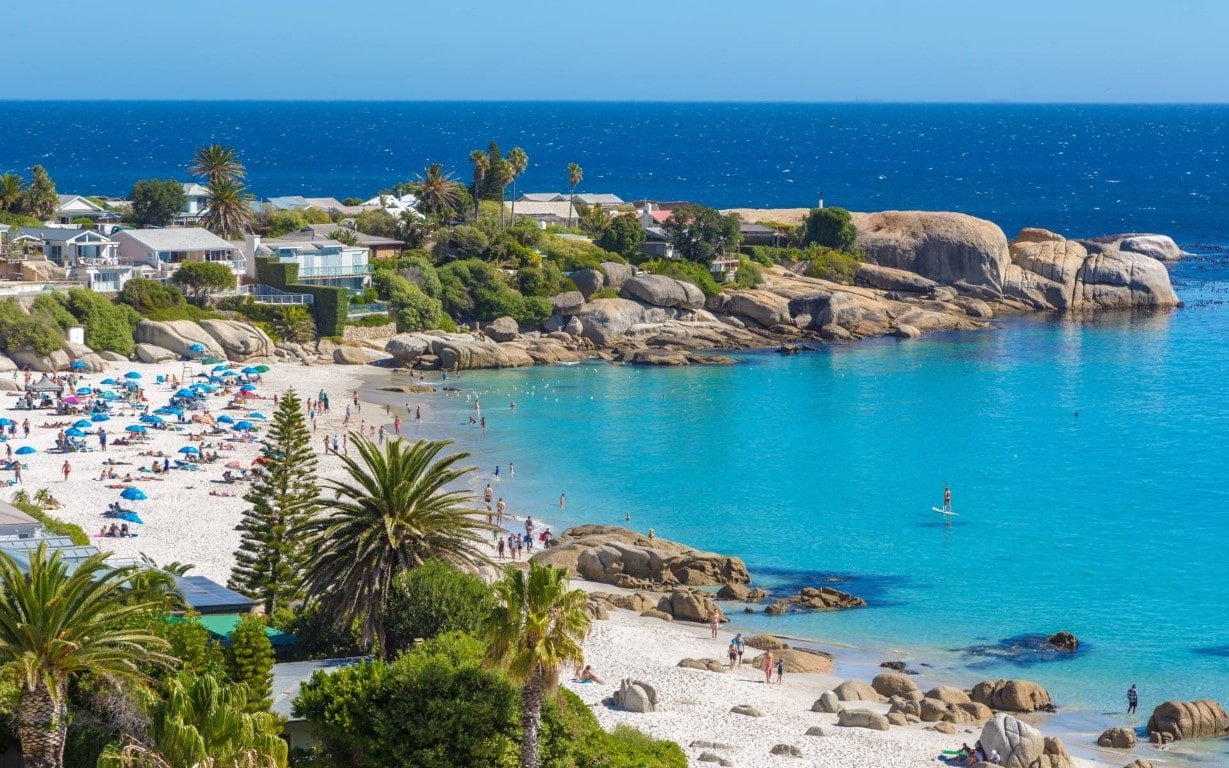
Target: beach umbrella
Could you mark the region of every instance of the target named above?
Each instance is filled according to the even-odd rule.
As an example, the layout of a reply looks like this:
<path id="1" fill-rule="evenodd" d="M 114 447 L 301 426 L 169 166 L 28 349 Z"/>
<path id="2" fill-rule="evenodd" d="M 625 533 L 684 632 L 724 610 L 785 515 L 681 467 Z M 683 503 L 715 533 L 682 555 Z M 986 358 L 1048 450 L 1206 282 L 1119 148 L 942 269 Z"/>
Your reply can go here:
<path id="1" fill-rule="evenodd" d="M 168 406 L 164 406 L 154 410 L 154 414 L 167 415 L 176 415 L 174 416 L 182 415 L 182 410 Z"/>
<path id="2" fill-rule="evenodd" d="M 37 453 L 36 449 L 30 446 L 22 446 L 14 452 L 18 455 L 29 455 Z"/>
<path id="3" fill-rule="evenodd" d="M 124 378 L 133 380 L 137 380 L 142 378 L 142 374 L 136 371 L 130 371 L 124 374 Z"/>
<path id="4" fill-rule="evenodd" d="M 149 424 L 160 424 L 164 423 L 164 419 L 157 415 L 151 414 L 145 414 L 140 417 L 139 421 Z"/>
<path id="5" fill-rule="evenodd" d="M 116 516 L 120 519 L 135 524 L 143 524 L 143 520 L 134 512 L 130 511 L 125 511 Z"/>
<path id="6" fill-rule="evenodd" d="M 126 427 L 126 431 L 137 434 L 145 434 L 147 431 L 146 427 L 138 424 Z"/>
<path id="7" fill-rule="evenodd" d="M 270 370 L 269 366 L 262 364 L 253 367 L 257 373 L 264 373 Z"/>
<path id="8" fill-rule="evenodd" d="M 228 370 L 228 367 L 225 365 L 217 365 L 212 368 L 212 372 L 219 372 Z"/>
<path id="9" fill-rule="evenodd" d="M 6 418 L 0 418 L 0 426 L 10 426 L 16 424 L 13 420 Z"/>
<path id="10" fill-rule="evenodd" d="M 87 363 L 81 360 L 77 360 L 70 363 L 70 368 L 75 369 L 85 369 L 89 367 Z"/>
<path id="11" fill-rule="evenodd" d="M 233 461 L 228 463 L 224 466 L 229 469 L 242 469 L 244 468 L 242 463 L 237 461 Z"/>
<path id="12" fill-rule="evenodd" d="M 243 420 L 236 423 L 233 428 L 236 430 L 248 431 L 257 429 L 251 421 Z"/>
<path id="13" fill-rule="evenodd" d="M 92 427 L 92 422 L 86 419 L 82 419 L 75 422 L 72 426 L 76 428 L 83 429 Z"/>
<path id="14" fill-rule="evenodd" d="M 254 391 L 250 390 L 239 391 L 238 395 L 239 397 L 248 398 L 255 398 L 259 396 Z"/>
<path id="15" fill-rule="evenodd" d="M 229 415 L 223 414 L 216 419 L 217 423 L 222 423 L 233 424 L 235 421 L 235 419 Z"/>
<path id="16" fill-rule="evenodd" d="M 182 446 L 178 451 L 179 453 L 187 455 L 199 455 L 200 452 L 199 449 L 194 446 Z"/>
<path id="17" fill-rule="evenodd" d="M 117 384 L 117 380 L 113 378 L 108 378 L 101 381 L 100 383 L 104 385 L 113 385 Z"/>
<path id="18" fill-rule="evenodd" d="M 194 343 L 189 345 L 188 349 L 195 353 L 201 353 L 206 350 L 205 346 L 199 343 Z"/>
<path id="19" fill-rule="evenodd" d="M 256 391 L 257 387 L 252 384 L 245 384 L 239 388 L 241 392 L 252 392 Z"/>
<path id="20" fill-rule="evenodd" d="M 228 369 L 219 375 L 224 378 L 236 377 L 240 375 L 240 374 L 232 370 Z"/>
<path id="21" fill-rule="evenodd" d="M 67 404 L 74 405 L 80 404 L 82 402 L 81 398 L 74 396 L 68 396 L 63 399 L 63 402 Z"/>
<path id="22" fill-rule="evenodd" d="M 85 396 L 93 394 L 94 390 L 90 387 L 86 386 L 85 387 L 81 387 L 76 390 L 76 394 L 81 396 Z"/>
<path id="23" fill-rule="evenodd" d="M 111 391 L 105 391 L 100 393 L 99 397 L 103 400 L 108 401 L 113 401 L 118 398 L 115 393 Z"/>
<path id="24" fill-rule="evenodd" d="M 243 367 L 242 372 L 243 374 L 247 374 L 249 375 L 259 373 L 259 372 L 255 366 Z"/>
<path id="25" fill-rule="evenodd" d="M 144 491 L 134 486 L 123 489 L 120 495 L 122 499 L 133 501 L 141 501 L 149 499 Z"/>
<path id="26" fill-rule="evenodd" d="M 110 418 L 107 414 L 103 413 L 97 413 L 90 417 L 92 422 L 105 422 L 110 420 Z"/>
<path id="27" fill-rule="evenodd" d="M 65 430 L 65 434 L 68 436 L 80 438 L 81 437 L 85 437 L 86 433 L 79 428 L 73 427 Z"/>
<path id="28" fill-rule="evenodd" d="M 266 420 L 267 418 L 264 414 L 257 411 L 253 411 L 248 414 L 248 419 Z"/>
<path id="29" fill-rule="evenodd" d="M 195 386 L 198 391 L 206 393 L 211 393 L 215 392 L 219 389 L 216 385 L 208 384 L 197 384 Z"/>
<path id="30" fill-rule="evenodd" d="M 175 393 L 174 397 L 179 398 L 193 398 L 197 397 L 198 393 L 191 389 L 185 388 L 181 389 Z"/>

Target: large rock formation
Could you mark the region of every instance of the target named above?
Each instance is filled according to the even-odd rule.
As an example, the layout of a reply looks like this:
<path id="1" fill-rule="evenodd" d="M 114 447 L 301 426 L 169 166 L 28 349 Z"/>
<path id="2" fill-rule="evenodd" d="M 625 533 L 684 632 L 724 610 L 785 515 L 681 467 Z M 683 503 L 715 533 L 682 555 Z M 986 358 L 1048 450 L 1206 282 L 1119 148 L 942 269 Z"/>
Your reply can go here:
<path id="1" fill-rule="evenodd" d="M 621 287 L 619 294 L 625 298 L 637 300 L 652 306 L 670 308 L 697 309 L 704 306 L 704 295 L 697 287 L 688 282 L 661 275 L 646 274 L 628 279 Z"/>
<path id="2" fill-rule="evenodd" d="M 787 323 L 791 320 L 789 300 L 767 289 L 751 289 L 753 290 L 724 292 L 710 298 L 706 305 L 709 310 L 733 315 L 750 320 L 765 328 Z"/>
<path id="3" fill-rule="evenodd" d="M 622 336 L 635 325 L 645 321 L 645 309 L 640 303 L 626 299 L 597 299 L 584 304 L 575 316 L 579 318 L 583 326 L 583 336 L 599 346 L 607 346 L 617 338 Z"/>
<path id="4" fill-rule="evenodd" d="M 898 696 L 909 699 L 921 699 L 922 695 L 915 682 L 906 675 L 896 672 L 882 672 L 871 681 L 872 688 L 879 694 L 884 697 Z"/>
<path id="5" fill-rule="evenodd" d="M 834 658 L 831 654 L 807 649 L 795 648 L 773 650 L 774 661 L 782 661 L 786 672 L 794 674 L 811 673 L 830 673 L 834 668 Z M 749 662 L 752 668 L 762 669 L 766 654 L 758 654 Z"/>
<path id="6" fill-rule="evenodd" d="M 266 358 L 273 355 L 275 347 L 271 339 L 260 329 L 248 323 L 234 320 L 207 320 L 200 321 L 200 327 L 210 335 L 222 349 L 229 360 L 237 362 L 244 362 L 253 358 Z"/>
<path id="7" fill-rule="evenodd" d="M 1074 763 L 1060 740 L 1043 737 L 1040 731 L 1009 715 L 1000 713 L 991 718 L 982 729 L 980 740 L 986 754 L 997 750 L 1004 768 L 1074 768 Z"/>
<path id="8" fill-rule="evenodd" d="M 985 705 L 996 711 L 1019 712 L 1054 711 L 1050 695 L 1047 690 L 1035 682 L 1024 680 L 1001 680 L 995 681 L 984 681 L 974 686 L 969 695 L 972 701 Z"/>
<path id="9" fill-rule="evenodd" d="M 859 709 L 842 709 L 838 714 L 837 725 L 845 727 L 856 727 L 882 731 L 889 731 L 889 724 L 886 716 L 869 710 Z"/>
<path id="10" fill-rule="evenodd" d="M 153 344 L 141 343 L 135 344 L 135 355 L 140 362 L 147 363 L 161 363 L 175 360 L 179 355 L 169 350 Z"/>
<path id="11" fill-rule="evenodd" d="M 135 333 L 135 340 L 140 343 L 155 345 L 184 357 L 195 357 L 199 354 L 192 347 L 197 344 L 204 348 L 205 353 L 217 357 L 225 357 L 225 351 L 215 338 L 199 324 L 190 320 L 161 321 L 140 320 Z"/>
<path id="12" fill-rule="evenodd" d="M 15 364 L 22 369 L 28 368 L 34 371 L 43 372 L 58 372 L 68 370 L 72 360 L 68 353 L 63 350 L 55 350 L 46 355 L 40 355 L 30 350 L 21 350 L 19 351 L 10 351 L 9 355 Z"/>
<path id="13" fill-rule="evenodd" d="M 626 711 L 644 713 L 656 711 L 658 703 L 657 693 L 654 687 L 643 681 L 625 677 L 620 683 L 620 687 L 612 696 L 615 707 Z"/>
<path id="14" fill-rule="evenodd" d="M 612 526 L 586 525 L 568 529 L 550 543 L 546 549 L 534 555 L 533 560 L 566 568 L 580 578 L 632 588 L 662 589 L 683 585 L 697 586 L 730 583 L 748 583 L 750 578 L 744 563 L 738 558 L 697 551 L 684 545 L 658 538 L 650 539 L 630 530 Z"/>
<path id="15" fill-rule="evenodd" d="M 939 283 L 984 290 L 993 295 L 1001 294 L 1006 268 L 1010 261 L 1006 236 L 996 224 L 964 214 L 914 211 L 888 211 L 879 213 L 853 214 L 853 222 L 858 232 L 856 247 L 863 251 L 870 263 L 914 273 Z"/>
<path id="16" fill-rule="evenodd" d="M 621 289 L 624 284 L 634 276 L 636 272 L 636 268 L 629 264 L 614 262 L 600 262 L 599 267 L 605 279 L 605 285 L 617 291 Z"/>
<path id="17" fill-rule="evenodd" d="M 1156 707 L 1147 724 L 1148 733 L 1168 734 L 1174 740 L 1210 738 L 1229 736 L 1229 715 L 1221 704 L 1210 700 L 1186 701 L 1165 701 Z"/>

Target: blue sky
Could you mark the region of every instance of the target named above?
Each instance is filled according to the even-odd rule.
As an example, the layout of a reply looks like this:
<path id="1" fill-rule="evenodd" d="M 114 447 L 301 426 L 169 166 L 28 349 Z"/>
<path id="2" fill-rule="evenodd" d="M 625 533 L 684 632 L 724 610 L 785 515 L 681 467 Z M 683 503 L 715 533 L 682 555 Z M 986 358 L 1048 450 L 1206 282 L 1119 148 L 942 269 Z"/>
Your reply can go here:
<path id="1" fill-rule="evenodd" d="M 4 3 L 5 60 L 16 64 L 0 84 L 0 99 L 271 99 L 840 101 L 1229 102 L 1229 3 L 1222 0 L 863 0 L 763 0 L 756 2 L 717 0 L 352 0 L 343 3 L 320 0 L 135 0 L 107 3 L 64 0 L 54 4 L 10 0 Z"/>

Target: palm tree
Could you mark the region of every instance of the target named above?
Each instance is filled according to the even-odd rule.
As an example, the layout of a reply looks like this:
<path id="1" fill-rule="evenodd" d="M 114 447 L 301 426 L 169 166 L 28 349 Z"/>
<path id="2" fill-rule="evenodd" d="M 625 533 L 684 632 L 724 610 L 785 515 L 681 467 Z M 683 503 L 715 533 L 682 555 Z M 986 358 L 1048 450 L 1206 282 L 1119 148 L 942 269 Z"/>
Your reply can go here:
<path id="1" fill-rule="evenodd" d="M 474 217 L 475 223 L 479 216 L 481 191 L 487 173 L 491 167 L 489 155 L 485 151 L 474 149 L 469 156 L 470 162 L 474 165 L 473 180 Z"/>
<path id="2" fill-rule="evenodd" d="M 248 713 L 246 688 L 221 681 L 214 675 L 205 674 L 189 679 L 176 678 L 170 681 L 165 696 L 154 705 L 147 739 L 140 741 L 134 740 L 122 746 L 114 744 L 108 746 L 97 761 L 100 768 L 286 768 L 288 747 L 280 737 L 282 725 L 277 716 L 269 712 Z"/>
<path id="3" fill-rule="evenodd" d="M 432 163 L 425 170 L 424 174 L 414 182 L 412 190 L 419 200 L 419 206 L 423 212 L 443 220 L 455 212 L 462 199 L 461 193 L 462 185 L 457 182 L 452 174 L 445 171 L 440 163 Z"/>
<path id="4" fill-rule="evenodd" d="M 357 233 L 353 230 L 345 227 L 341 227 L 329 233 L 328 238 L 336 241 L 348 246 L 358 246 L 360 243 Z"/>
<path id="5" fill-rule="evenodd" d="M 516 187 L 516 179 L 527 169 L 529 160 L 527 154 L 519 147 L 514 147 L 508 154 L 507 159 L 512 171 L 512 183 L 513 187 L 512 206 L 509 224 L 515 223 L 515 207 L 517 194 Z"/>
<path id="6" fill-rule="evenodd" d="M 245 175 L 245 168 L 238 158 L 237 152 L 232 148 L 217 144 L 211 144 L 197 149 L 194 155 L 193 161 L 189 168 L 189 172 L 194 175 L 204 177 L 211 188 L 224 178 L 233 181 L 241 180 Z"/>
<path id="7" fill-rule="evenodd" d="M 360 623 L 362 645 L 370 647 L 374 639 L 382 657 L 387 649 L 382 612 L 393 577 L 435 558 L 462 567 L 474 567 L 487 562 L 485 537 L 492 529 L 470 505 L 470 493 L 444 490 L 475 468 L 455 466 L 469 456 L 468 452 L 436 458 L 451 441 L 388 441 L 383 447 L 352 432 L 349 439 L 359 458 L 342 457 L 346 479 L 326 482 L 319 503 L 323 514 L 307 524 L 308 550 L 314 554 L 304 578 L 307 599 L 318 599 L 343 627 Z"/>
<path id="8" fill-rule="evenodd" d="M 576 188 L 583 179 L 583 170 L 579 164 L 574 162 L 568 164 L 567 169 L 568 177 L 571 190 L 569 201 L 569 226 L 571 225 L 573 217 L 575 192 Z"/>
<path id="9" fill-rule="evenodd" d="M 161 605 L 136 599 L 129 588 L 138 571 L 130 569 L 112 569 L 105 562 L 107 554 L 93 554 L 70 570 L 59 551 L 49 554 L 45 543 L 29 553 L 26 569 L 7 553 L 0 553 L 0 663 L 18 673 L 21 685 L 15 717 L 26 768 L 61 768 L 68 725 L 66 695 L 70 679 L 89 674 L 121 685 L 148 681 L 142 667 L 171 665 L 175 660 L 160 652 L 168 647 L 166 641 L 140 628 L 142 618 Z"/>
<path id="10" fill-rule="evenodd" d="M 6 173 L 0 176 L 0 211 L 14 211 L 21 198 L 24 189 L 24 183 L 21 177 L 13 173 Z"/>
<path id="11" fill-rule="evenodd" d="M 509 569 L 503 579 L 493 586 L 497 603 L 484 625 L 488 646 L 488 662 L 505 666 L 510 677 L 522 683 L 521 704 L 522 745 L 521 750 L 521 768 L 537 768 L 539 761 L 539 741 L 541 725 L 541 708 L 544 695 L 556 691 L 560 666 L 568 663 L 584 661 L 581 645 L 590 628 L 590 619 L 585 609 L 587 594 L 581 589 L 569 589 L 567 570 L 530 561 L 528 571 Z"/>
<path id="12" fill-rule="evenodd" d="M 499 159 L 492 164 L 491 173 L 499 188 L 500 214 L 500 224 L 504 224 L 504 211 L 503 207 L 506 195 L 506 186 L 516 177 L 511 162 L 507 159 Z"/>
<path id="13" fill-rule="evenodd" d="M 224 177 L 210 183 L 206 208 L 202 218 L 202 223 L 206 228 L 225 239 L 231 239 L 239 236 L 254 223 L 255 215 L 250 203 L 251 197 L 242 183 L 229 177 Z"/>
<path id="14" fill-rule="evenodd" d="M 578 220 L 578 224 L 583 231 L 595 238 L 599 237 L 611 226 L 611 218 L 599 203 L 586 207 L 582 206 L 583 210 Z"/>

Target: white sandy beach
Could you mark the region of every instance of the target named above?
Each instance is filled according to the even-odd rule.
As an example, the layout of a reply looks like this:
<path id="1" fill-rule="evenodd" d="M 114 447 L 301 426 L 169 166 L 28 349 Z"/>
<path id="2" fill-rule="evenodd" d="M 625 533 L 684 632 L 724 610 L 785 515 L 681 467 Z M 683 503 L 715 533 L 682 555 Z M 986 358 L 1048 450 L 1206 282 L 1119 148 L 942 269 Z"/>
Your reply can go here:
<path id="1" fill-rule="evenodd" d="M 837 675 L 787 675 L 785 685 L 764 685 L 762 672 L 748 667 L 721 674 L 676 667 L 680 658 L 721 658 L 733 631 L 722 631 L 717 641 L 710 640 L 708 627 L 643 618 L 628 611 L 614 610 L 609 621 L 595 621 L 584 652 L 604 684 L 564 682 L 591 706 L 606 728 L 622 723 L 681 744 L 695 766 L 702 751 L 712 751 L 738 765 L 753 768 L 788 759 L 769 754 L 775 744 L 798 746 L 804 758 L 798 764 L 847 768 L 936 765 L 939 751 L 975 741 L 981 727 L 961 726 L 953 737 L 914 725 L 881 732 L 835 726 L 836 716 L 809 712 L 818 695 L 843 680 L 839 654 Z M 38 451 L 25 457 L 24 487 L 31 495 L 45 487 L 64 505 L 53 513 L 96 534 L 107 520 L 101 514 L 109 503 L 119 500 L 123 485 L 134 485 L 148 494 L 148 500 L 122 503 L 145 519 L 136 538 L 92 538 L 99 547 L 129 558 L 145 554 L 161 564 L 175 561 L 194 564 L 197 572 L 225 584 L 240 537 L 235 527 L 243 514 L 245 483 L 225 484 L 220 480 L 228 462 L 248 467 L 259 454 L 259 438 L 222 450 L 219 437 L 205 437 L 206 442 L 219 450 L 219 459 L 197 471 L 173 470 L 166 476 L 137 471 L 154 460 L 140 454 L 158 450 L 174 459 L 192 435 L 207 431 L 201 424 L 186 424 L 181 431 L 148 429 L 149 441 L 129 446 L 113 445 L 128 425 L 137 423 L 137 414 L 120 406 L 105 425 L 112 444 L 103 454 L 93 433 L 85 439 L 92 452 L 64 454 L 53 452 L 58 429 L 40 425 L 81 418 L 48 416 L 45 411 L 12 410 L 16 398 L 7 398 L 4 415 L 20 423 L 29 415 L 32 427 L 30 439 L 22 439 L 20 426 L 13 447 L 29 445 Z M 258 384 L 257 394 L 244 409 L 224 410 L 228 398 L 219 395 L 209 399 L 212 415 L 228 413 L 237 419 L 254 410 L 273 416 L 273 396 L 294 387 L 303 398 L 315 398 L 322 389 L 330 395 L 331 412 L 318 414 L 313 443 L 320 458 L 320 476 L 337 476 L 341 460 L 321 451 L 324 439 L 366 423 L 392 427 L 383 407 L 368 402 L 353 410 L 349 428 L 342 425 L 353 392 L 383 375 L 398 383 L 405 374 L 388 374 L 369 367 L 275 363 Z M 116 363 L 108 372 L 81 377 L 85 386 L 138 370 L 151 410 L 167 403 L 174 388 L 155 383 L 157 376 L 184 375 L 183 363 L 148 365 Z M 661 700 L 661 710 L 647 715 L 619 711 L 603 703 L 626 676 L 654 684 Z M 432 398 L 445 396 L 441 393 L 397 396 L 424 409 L 423 425 L 402 416 L 403 433 L 410 437 L 448 437 L 433 417 Z M 124 463 L 114 468 L 121 477 L 131 472 L 134 482 L 98 479 L 106 459 Z M 729 713 L 735 704 L 749 704 L 763 710 L 765 717 L 755 718 Z M 1128 762 L 1115 755 L 1103 762 L 1077 759 L 1080 766 L 1113 766 Z M 732 748 L 706 750 L 687 746 L 696 740 L 726 743 Z M 590 590 L 618 591 L 606 585 L 577 583 Z M 825 736 L 805 736 L 808 727 L 822 726 Z M 61 472 L 65 458 L 73 469 L 67 482 Z M 866 704 L 866 708 L 886 712 L 886 705 Z M 1143 746 L 1135 754 L 1153 757 Z M 428 375 L 428 383 L 438 383 L 438 375 Z M 192 373 L 208 369 L 195 364 Z"/>

